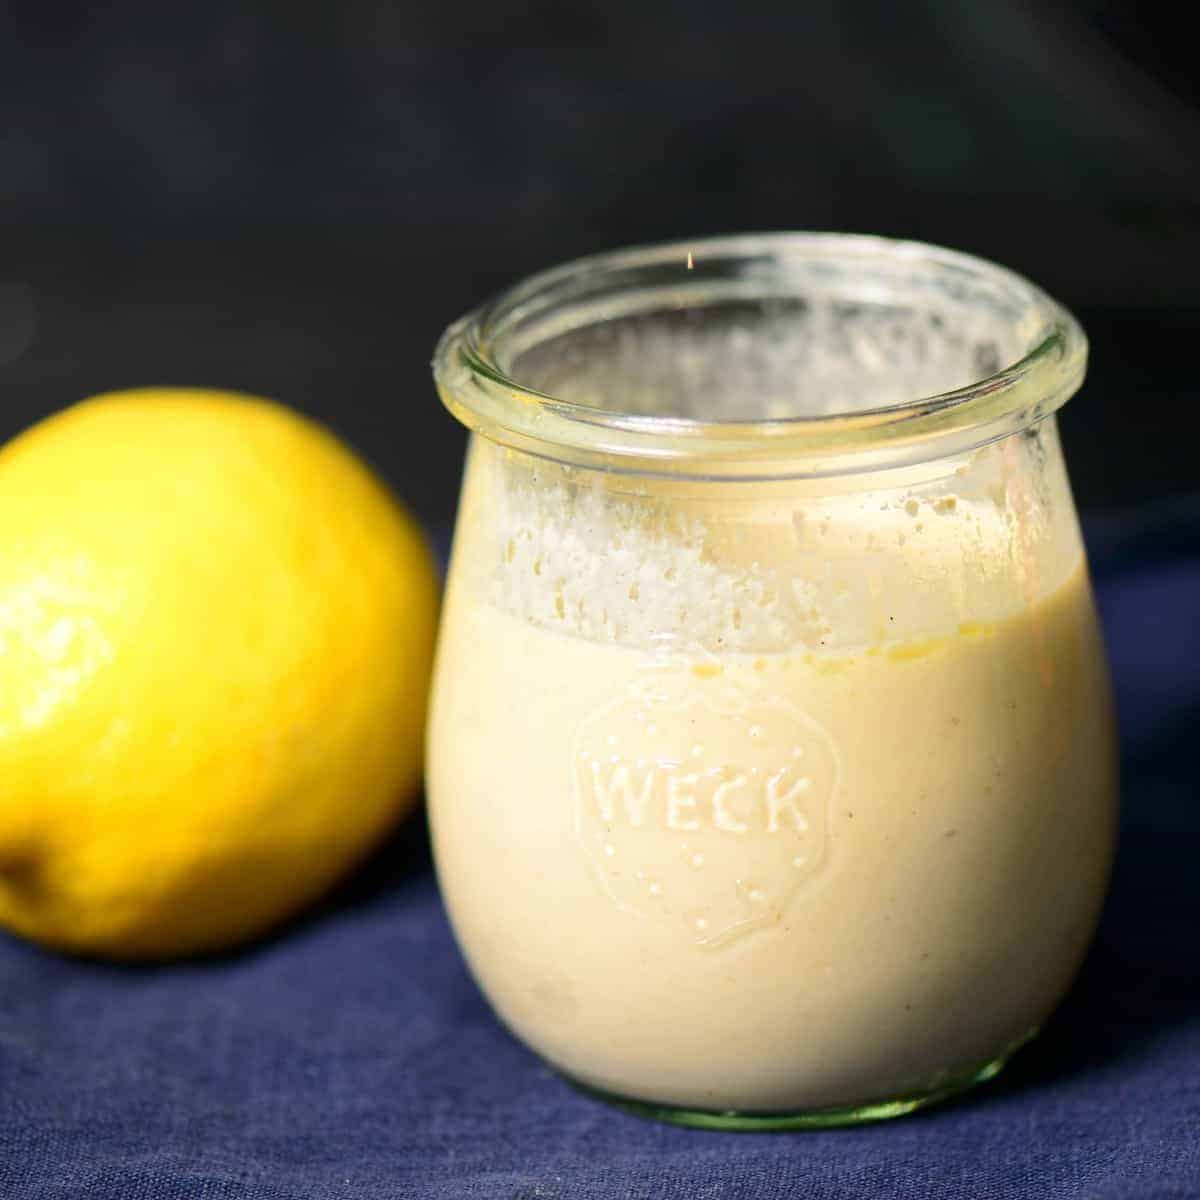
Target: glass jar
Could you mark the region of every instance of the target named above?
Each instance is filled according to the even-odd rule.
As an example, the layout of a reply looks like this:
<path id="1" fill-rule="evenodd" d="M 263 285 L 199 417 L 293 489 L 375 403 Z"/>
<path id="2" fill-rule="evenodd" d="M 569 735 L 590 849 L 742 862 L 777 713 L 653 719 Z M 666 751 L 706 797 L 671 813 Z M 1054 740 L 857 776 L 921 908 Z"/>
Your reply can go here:
<path id="1" fill-rule="evenodd" d="M 728 238 L 603 254 L 532 277 L 447 330 L 434 367 L 444 404 L 472 430 L 437 660 L 428 760 L 430 816 L 439 880 L 456 935 L 478 982 L 507 1026 L 570 1079 L 619 1101 L 682 1123 L 747 1128 L 822 1125 L 897 1115 L 990 1077 L 1041 1025 L 1070 984 L 1093 932 L 1109 874 L 1115 811 L 1115 750 L 1109 680 L 1054 413 L 1083 380 L 1087 344 L 1074 318 L 1034 286 L 998 266 L 931 246 L 854 236 L 790 234 Z"/>

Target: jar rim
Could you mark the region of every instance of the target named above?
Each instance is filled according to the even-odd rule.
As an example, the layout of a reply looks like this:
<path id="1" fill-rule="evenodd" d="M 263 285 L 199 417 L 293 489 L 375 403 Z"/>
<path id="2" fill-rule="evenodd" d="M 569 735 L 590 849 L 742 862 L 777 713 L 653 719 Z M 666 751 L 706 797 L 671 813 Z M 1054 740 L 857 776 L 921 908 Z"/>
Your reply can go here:
<path id="1" fill-rule="evenodd" d="M 556 460 L 613 471 L 676 476 L 777 478 L 783 475 L 824 475 L 914 463 L 977 447 L 1036 423 L 1059 408 L 1079 388 L 1086 370 L 1087 340 L 1073 314 L 1022 276 L 986 259 L 923 242 L 845 233 L 774 232 L 685 240 L 619 249 L 572 260 L 525 278 L 448 327 L 437 345 L 433 366 L 438 390 L 448 410 L 471 430 L 509 447 Z M 522 382 L 500 364 L 495 348 L 506 332 L 556 302 L 571 305 L 585 281 L 631 279 L 654 271 L 673 284 L 679 307 L 702 302 L 712 289 L 689 284 L 694 266 L 714 262 L 770 265 L 775 271 L 795 261 L 937 271 L 1006 291 L 1021 306 L 1031 331 L 1018 358 L 964 385 L 891 404 L 832 413 L 773 416 L 746 421 L 630 412 L 562 398 Z M 764 297 L 762 274 L 748 281 L 747 296 Z M 628 285 L 625 294 L 637 295 L 637 284 Z"/>

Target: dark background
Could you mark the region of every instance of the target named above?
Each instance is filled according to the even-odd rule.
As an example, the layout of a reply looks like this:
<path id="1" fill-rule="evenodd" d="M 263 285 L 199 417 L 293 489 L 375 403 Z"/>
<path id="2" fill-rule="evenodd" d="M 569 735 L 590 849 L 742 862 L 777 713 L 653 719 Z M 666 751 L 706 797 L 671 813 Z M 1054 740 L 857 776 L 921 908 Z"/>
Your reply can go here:
<path id="1" fill-rule="evenodd" d="M 842 229 L 918 237 L 981 253 L 1029 274 L 1079 313 L 1093 340 L 1091 378 L 1063 419 L 1079 501 L 1089 513 L 1180 495 L 1200 485 L 1194 347 L 1200 339 L 1200 100 L 1186 13 L 1115 0 L 1031 4 L 1008 0 L 814 0 L 801 4 L 560 3 L 188 2 L 77 6 L 43 2 L 0 6 L 0 437 L 90 392 L 143 384 L 205 384 L 269 394 L 325 419 L 371 457 L 431 526 L 444 530 L 452 515 L 463 435 L 436 403 L 427 371 L 433 342 L 445 323 L 519 275 L 570 256 L 625 243 L 751 229 Z"/>

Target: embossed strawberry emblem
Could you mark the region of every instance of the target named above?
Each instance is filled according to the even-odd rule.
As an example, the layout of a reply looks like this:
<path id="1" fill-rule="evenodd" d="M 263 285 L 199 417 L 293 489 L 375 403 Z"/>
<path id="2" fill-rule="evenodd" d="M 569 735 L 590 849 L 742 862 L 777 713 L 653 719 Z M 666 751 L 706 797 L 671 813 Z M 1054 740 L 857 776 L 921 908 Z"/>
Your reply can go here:
<path id="1" fill-rule="evenodd" d="M 573 747 L 576 836 L 606 893 L 625 911 L 676 925 L 683 937 L 711 948 L 778 921 L 802 886 L 820 871 L 828 858 L 830 807 L 838 776 L 836 747 L 819 724 L 780 698 L 726 682 L 719 670 L 702 665 L 662 672 L 641 681 L 578 727 Z"/>

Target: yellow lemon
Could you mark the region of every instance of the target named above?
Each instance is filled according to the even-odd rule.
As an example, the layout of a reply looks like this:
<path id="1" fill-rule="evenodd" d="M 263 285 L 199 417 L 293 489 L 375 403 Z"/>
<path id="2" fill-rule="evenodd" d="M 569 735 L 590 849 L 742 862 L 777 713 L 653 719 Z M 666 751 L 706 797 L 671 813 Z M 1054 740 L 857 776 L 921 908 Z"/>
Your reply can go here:
<path id="1" fill-rule="evenodd" d="M 438 597 L 437 571 L 417 527 L 359 459 L 322 428 L 274 403 L 224 392 L 141 390 L 101 396 L 54 415 L 0 449 L 0 922 L 21 934 L 61 948 L 109 957 L 165 957 L 219 949 L 257 935 L 322 892 L 412 805 L 417 785 Z"/>

